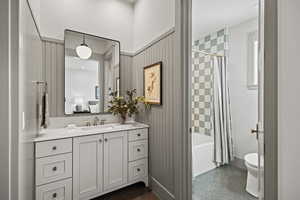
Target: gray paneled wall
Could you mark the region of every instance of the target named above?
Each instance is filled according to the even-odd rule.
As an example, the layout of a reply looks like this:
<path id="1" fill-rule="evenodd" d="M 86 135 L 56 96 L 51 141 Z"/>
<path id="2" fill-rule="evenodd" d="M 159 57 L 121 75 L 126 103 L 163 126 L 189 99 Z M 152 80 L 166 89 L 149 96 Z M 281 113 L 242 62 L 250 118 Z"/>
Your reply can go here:
<path id="1" fill-rule="evenodd" d="M 48 82 L 49 102 L 49 109 L 51 117 L 57 117 L 64 116 L 64 47 L 63 43 L 54 42 L 50 41 L 43 41 L 43 53 L 42 51 L 43 57 L 43 79 Z M 121 55 L 121 94 L 122 93 L 127 90 L 132 88 L 132 62 L 133 58 L 130 56 Z M 122 77 L 127 77 L 123 79 Z"/>
<path id="2" fill-rule="evenodd" d="M 143 95 L 143 67 L 150 65 L 159 61 L 163 62 L 163 106 L 152 106 L 151 110 L 140 113 L 137 120 L 150 124 L 150 132 L 149 136 L 150 140 L 150 172 L 152 177 L 158 182 L 166 189 L 167 189 L 169 193 L 174 194 L 174 164 L 173 160 L 174 156 L 173 151 L 174 123 L 181 123 L 174 121 L 178 118 L 173 117 L 177 114 L 176 101 L 176 91 L 178 89 L 175 78 L 175 74 L 179 70 L 174 70 L 175 66 L 174 65 L 174 38 L 175 34 L 173 32 L 150 47 L 133 57 L 133 73 L 132 75 L 133 87 L 137 89 L 139 95 Z"/>
<path id="3" fill-rule="evenodd" d="M 122 96 L 128 90 L 132 89 L 133 85 L 132 78 L 132 72 L 133 58 L 134 57 L 130 56 L 121 55 L 121 72 L 120 70 L 121 84 L 120 89 Z"/>
<path id="4" fill-rule="evenodd" d="M 48 85 L 49 101 L 49 111 L 51 117 L 62 116 L 64 115 L 64 45 L 60 43 L 51 42 L 43 41 L 43 53 L 42 51 L 43 57 L 43 78 L 47 81 Z"/>

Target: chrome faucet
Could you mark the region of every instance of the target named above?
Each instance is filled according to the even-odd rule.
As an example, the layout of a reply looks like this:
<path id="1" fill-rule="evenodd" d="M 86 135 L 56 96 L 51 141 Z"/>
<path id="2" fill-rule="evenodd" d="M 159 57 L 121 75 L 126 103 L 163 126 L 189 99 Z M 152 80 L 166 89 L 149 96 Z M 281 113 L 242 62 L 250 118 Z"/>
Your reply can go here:
<path id="1" fill-rule="evenodd" d="M 90 121 L 85 121 L 86 126 L 91 126 L 91 125 Z"/>
<path id="2" fill-rule="evenodd" d="M 100 124 L 100 125 L 104 125 L 106 120 L 107 119 L 101 119 Z"/>
<path id="3" fill-rule="evenodd" d="M 93 125 L 96 126 L 99 124 L 100 119 L 96 116 L 93 121 Z M 100 123 L 101 125 L 101 122 Z"/>

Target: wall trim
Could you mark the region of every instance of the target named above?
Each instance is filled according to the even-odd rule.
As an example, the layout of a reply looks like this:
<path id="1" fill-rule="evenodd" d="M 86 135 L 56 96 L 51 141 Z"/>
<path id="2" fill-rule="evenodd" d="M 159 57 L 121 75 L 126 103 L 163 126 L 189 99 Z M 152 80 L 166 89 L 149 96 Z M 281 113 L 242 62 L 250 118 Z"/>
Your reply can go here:
<path id="1" fill-rule="evenodd" d="M 61 44 L 64 44 L 64 40 L 57 39 L 53 38 L 45 37 L 41 37 L 42 41 L 45 42 L 49 42 Z"/>
<path id="2" fill-rule="evenodd" d="M 167 31 L 159 36 L 155 39 L 150 42 L 143 47 L 138 50 L 134 53 L 134 57 L 135 56 L 143 52 L 144 51 L 157 43 L 167 37 L 175 32 L 175 27 L 173 27 Z"/>
<path id="3" fill-rule="evenodd" d="M 278 196 L 278 0 L 265 0 L 261 2 L 264 3 L 265 10 L 264 11 L 264 45 L 265 49 L 264 56 L 264 121 L 264 140 L 265 144 L 264 169 L 265 174 L 264 184 L 265 200 L 275 200 L 279 199 Z"/>
<path id="4" fill-rule="evenodd" d="M 41 33 L 39 27 L 37 23 L 37 21 L 32 10 L 29 0 L 26 0 L 26 2 L 29 8 L 30 13 L 34 22 L 36 28 L 40 39 L 40 40 L 44 41 L 42 39 Z"/>
<path id="5" fill-rule="evenodd" d="M 175 200 L 175 196 L 168 191 L 163 185 L 158 182 L 155 178 L 151 177 L 150 178 L 151 188 L 153 193 L 159 197 L 159 199 L 166 200 Z"/>
<path id="6" fill-rule="evenodd" d="M 138 50 L 134 52 L 125 51 L 121 51 L 121 56 L 127 56 L 132 57 L 136 56 L 147 49 L 154 45 L 162 40 L 175 32 L 175 27 L 172 27 L 172 28 L 162 34 L 150 42 L 148 43 Z M 57 39 L 53 38 L 45 37 L 41 37 L 42 41 L 45 42 L 49 42 L 61 44 L 64 44 L 64 40 Z"/>
<path id="7" fill-rule="evenodd" d="M 133 53 L 125 51 L 121 51 L 121 56 L 123 56 L 134 57 L 135 55 L 135 53 Z"/>
<path id="8" fill-rule="evenodd" d="M 176 200 L 192 200 L 192 160 L 191 135 L 189 131 L 190 124 L 189 115 L 190 106 L 189 101 L 189 69 L 191 65 L 192 33 L 192 19 L 191 21 L 192 13 L 192 0 L 176 0 L 176 7 L 175 20 L 176 24 L 175 39 L 175 69 L 179 71 L 180 75 L 179 77 L 175 77 L 180 83 L 180 87 L 177 95 L 178 101 L 178 108 L 181 115 L 175 117 L 182 123 L 178 124 L 175 124 L 174 141 L 174 154 L 176 155 L 174 158 L 174 193 Z"/>

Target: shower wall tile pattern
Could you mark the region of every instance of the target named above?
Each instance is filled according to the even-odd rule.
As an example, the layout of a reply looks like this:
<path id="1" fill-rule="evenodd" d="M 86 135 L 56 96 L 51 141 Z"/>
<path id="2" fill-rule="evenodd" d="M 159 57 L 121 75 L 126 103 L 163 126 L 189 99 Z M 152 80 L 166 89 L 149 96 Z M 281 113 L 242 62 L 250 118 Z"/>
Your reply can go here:
<path id="1" fill-rule="evenodd" d="M 213 69 L 211 63 L 211 56 L 196 52 L 193 52 L 192 55 L 192 130 L 194 133 L 198 133 L 207 135 L 211 135 L 212 126 L 211 121 L 212 113 L 213 83 Z M 194 41 L 193 45 L 193 49 L 195 49 L 209 53 L 217 54 L 221 55 L 225 55 L 228 48 L 228 32 L 225 28 L 213 33 L 208 35 L 198 40 Z"/>

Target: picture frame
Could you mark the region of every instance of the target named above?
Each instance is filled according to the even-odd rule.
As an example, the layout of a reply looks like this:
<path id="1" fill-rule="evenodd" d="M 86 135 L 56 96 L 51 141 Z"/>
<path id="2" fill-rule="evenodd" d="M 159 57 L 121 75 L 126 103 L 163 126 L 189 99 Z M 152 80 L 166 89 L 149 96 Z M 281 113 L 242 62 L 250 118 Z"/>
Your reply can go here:
<path id="1" fill-rule="evenodd" d="M 158 62 L 151 65 L 144 67 L 143 71 L 143 75 L 144 79 L 143 89 L 145 100 L 146 103 L 154 105 L 162 105 L 162 68 L 163 64 L 162 62 Z"/>

